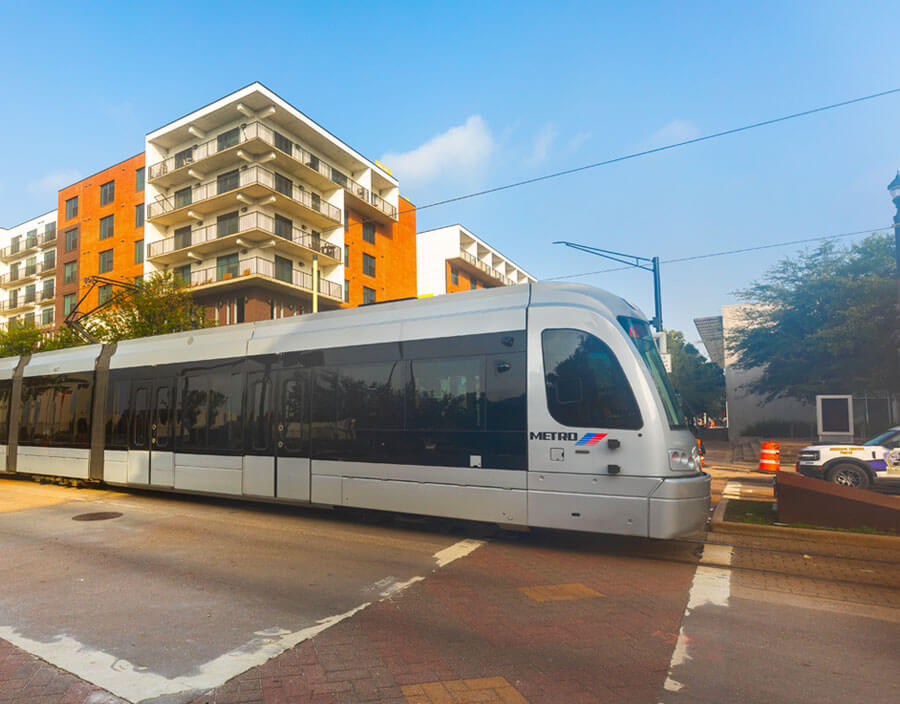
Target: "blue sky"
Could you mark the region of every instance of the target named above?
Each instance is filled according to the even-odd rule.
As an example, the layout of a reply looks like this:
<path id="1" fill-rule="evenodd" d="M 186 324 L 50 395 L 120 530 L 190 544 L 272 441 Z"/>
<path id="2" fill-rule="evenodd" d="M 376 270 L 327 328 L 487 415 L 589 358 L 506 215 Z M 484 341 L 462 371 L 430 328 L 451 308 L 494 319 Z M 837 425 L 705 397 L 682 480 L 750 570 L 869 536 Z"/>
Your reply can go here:
<path id="1" fill-rule="evenodd" d="M 400 179 L 403 192 L 417 205 L 775 116 L 900 86 L 896 63 L 900 8 L 897 3 L 796 2 L 716 3 L 482 3 L 165 3 L 42 3 L 40 7 L 3 1 L 0 86 L 6 103 L 0 114 L 0 225 L 10 226 L 55 207 L 56 189 L 142 150 L 144 133 L 257 79 L 367 156 L 382 159 Z M 419 230 L 459 221 L 541 279 L 610 267 L 600 259 L 550 244 L 559 238 L 663 259 L 889 225 L 893 210 L 885 187 L 900 166 L 900 94 L 880 100 L 461 203 L 421 211 Z M 767 267 L 796 248 L 664 266 L 662 276 L 665 323 L 697 340 L 692 317 L 719 313 L 720 305 L 736 302 L 733 292 L 765 274 Z M 635 270 L 575 279 L 622 294 L 652 315 L 651 275 Z"/>

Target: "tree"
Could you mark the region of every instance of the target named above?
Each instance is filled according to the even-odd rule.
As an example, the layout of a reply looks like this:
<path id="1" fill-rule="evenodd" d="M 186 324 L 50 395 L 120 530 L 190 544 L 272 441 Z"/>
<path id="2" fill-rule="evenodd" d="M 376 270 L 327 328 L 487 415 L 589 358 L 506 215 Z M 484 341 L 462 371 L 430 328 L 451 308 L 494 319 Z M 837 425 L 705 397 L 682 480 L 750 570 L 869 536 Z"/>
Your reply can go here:
<path id="1" fill-rule="evenodd" d="M 84 343 L 68 328 L 61 328 L 55 331 L 48 331 L 37 327 L 32 323 L 12 322 L 0 330 L 0 357 L 19 356 L 36 352 L 53 350 L 76 346 Z"/>
<path id="2" fill-rule="evenodd" d="M 695 346 L 685 342 L 683 332 L 671 330 L 667 332 L 667 349 L 671 356 L 672 370 L 670 377 L 676 389 L 686 402 L 691 412 L 698 414 L 705 413 L 715 416 L 721 415 L 725 407 L 725 382 L 723 370 L 717 365 L 704 359 Z"/>
<path id="3" fill-rule="evenodd" d="M 207 320 L 204 309 L 194 303 L 187 285 L 170 271 L 164 271 L 152 275 L 138 285 L 135 291 L 118 291 L 112 304 L 85 321 L 85 327 L 98 339 L 106 343 L 213 326 L 213 322 Z"/>
<path id="4" fill-rule="evenodd" d="M 900 390 L 897 343 L 898 315 L 893 236 L 876 233 L 848 248 L 840 248 L 832 240 L 794 258 L 785 258 L 771 269 L 764 279 L 737 293 L 746 301 L 757 304 L 747 308 L 745 324 L 737 330 L 734 339 L 726 341 L 739 358 L 738 365 L 743 369 L 763 368 L 762 376 L 748 387 L 750 391 L 764 395 L 768 401 L 784 395 L 811 402 L 817 394 Z"/>

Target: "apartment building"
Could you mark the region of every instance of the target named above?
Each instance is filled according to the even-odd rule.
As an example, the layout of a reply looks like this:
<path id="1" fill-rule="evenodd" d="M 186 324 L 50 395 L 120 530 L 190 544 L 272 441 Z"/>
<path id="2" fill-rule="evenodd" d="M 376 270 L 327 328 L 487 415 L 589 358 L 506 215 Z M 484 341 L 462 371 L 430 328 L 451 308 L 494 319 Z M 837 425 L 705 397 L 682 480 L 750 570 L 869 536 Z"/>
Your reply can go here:
<path id="1" fill-rule="evenodd" d="M 417 258 L 417 290 L 419 296 L 440 295 L 460 291 L 536 282 L 536 278 L 461 225 L 456 224 L 418 233 L 416 246 Z"/>
<path id="2" fill-rule="evenodd" d="M 54 210 L 8 229 L 0 229 L 0 323 L 21 322 L 40 326 L 54 324 L 57 227 L 57 212 Z"/>
<path id="3" fill-rule="evenodd" d="M 171 270 L 189 284 L 197 301 L 206 306 L 220 324 L 275 318 L 395 297 L 394 291 L 413 291 L 411 284 L 394 281 L 395 274 L 411 280 L 408 266 L 390 264 L 388 252 L 400 248 L 405 256 L 415 248 L 415 213 L 406 213 L 401 224 L 398 181 L 258 82 L 147 134 L 146 138 L 146 271 Z"/>
<path id="4" fill-rule="evenodd" d="M 56 304 L 56 317 L 61 323 L 78 302 L 86 289 L 83 283 L 86 277 L 96 275 L 131 282 L 144 275 L 144 246 L 145 154 L 141 153 L 96 173 L 59 191 L 57 217 L 59 235 L 56 245 L 56 286 L 58 293 Z M 80 312 L 88 311 L 112 295 L 113 285 L 98 286 L 79 306 Z"/>

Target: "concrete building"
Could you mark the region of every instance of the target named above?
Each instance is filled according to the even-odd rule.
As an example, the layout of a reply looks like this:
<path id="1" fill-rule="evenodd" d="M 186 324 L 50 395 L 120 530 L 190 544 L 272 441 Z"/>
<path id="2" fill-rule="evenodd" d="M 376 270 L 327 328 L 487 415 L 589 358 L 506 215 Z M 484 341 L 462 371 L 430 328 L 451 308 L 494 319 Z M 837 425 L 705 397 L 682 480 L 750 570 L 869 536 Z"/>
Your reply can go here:
<path id="1" fill-rule="evenodd" d="M 146 273 L 169 268 L 189 283 L 198 301 L 214 311 L 219 324 L 274 318 L 395 297 L 393 291 L 406 289 L 387 277 L 380 242 L 414 247 L 414 217 L 408 215 L 400 228 L 398 180 L 257 82 L 149 133 L 146 137 L 147 182 L 146 193 Z"/>
<path id="2" fill-rule="evenodd" d="M 457 224 L 418 233 L 416 240 L 417 272 L 417 290 L 419 296 L 440 295 L 459 291 L 535 282 L 535 278 L 461 225 Z"/>
<path id="3" fill-rule="evenodd" d="M 695 324 L 710 358 L 717 363 L 720 353 L 725 376 L 729 441 L 736 442 L 751 425 L 763 421 L 777 421 L 815 423 L 815 407 L 790 398 L 782 398 L 767 402 L 764 397 L 750 392 L 746 386 L 759 379 L 763 372 L 763 368 L 742 369 L 737 366 L 738 357 L 733 348 L 736 330 L 745 325 L 747 313 L 752 304 L 722 306 L 722 316 L 695 319 Z"/>
<path id="4" fill-rule="evenodd" d="M 52 211 L 7 229 L 0 228 L 0 323 L 21 322 L 42 326 L 54 324 L 56 292 L 55 281 L 57 258 L 57 210 Z"/>

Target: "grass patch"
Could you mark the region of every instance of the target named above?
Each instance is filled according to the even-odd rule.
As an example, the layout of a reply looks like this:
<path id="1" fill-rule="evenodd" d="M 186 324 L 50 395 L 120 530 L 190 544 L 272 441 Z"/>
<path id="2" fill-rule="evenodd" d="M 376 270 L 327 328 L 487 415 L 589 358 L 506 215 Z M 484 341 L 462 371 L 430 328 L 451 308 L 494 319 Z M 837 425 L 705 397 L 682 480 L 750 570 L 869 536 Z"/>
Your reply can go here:
<path id="1" fill-rule="evenodd" d="M 841 528 L 800 523 L 787 524 L 778 522 L 778 516 L 775 502 L 738 499 L 729 499 L 725 509 L 724 521 L 749 524 L 778 526 L 848 533 L 857 533 L 897 537 L 897 533 L 868 527 L 861 527 L 853 529 Z"/>
<path id="2" fill-rule="evenodd" d="M 770 501 L 763 501 L 736 499 L 729 499 L 725 509 L 725 520 L 727 521 L 760 525 L 774 525 L 778 517 L 775 508 L 775 503 Z"/>

